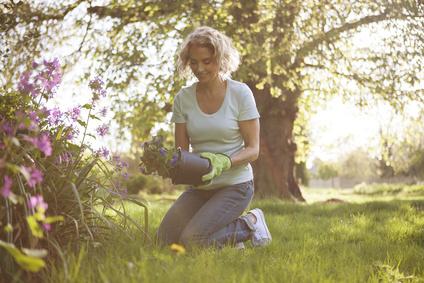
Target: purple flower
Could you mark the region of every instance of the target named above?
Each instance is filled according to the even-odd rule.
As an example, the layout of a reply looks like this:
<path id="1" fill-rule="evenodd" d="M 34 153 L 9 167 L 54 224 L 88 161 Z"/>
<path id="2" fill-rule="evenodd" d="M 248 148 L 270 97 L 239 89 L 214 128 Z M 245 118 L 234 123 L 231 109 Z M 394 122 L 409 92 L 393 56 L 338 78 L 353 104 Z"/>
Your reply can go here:
<path id="1" fill-rule="evenodd" d="M 140 166 L 140 169 L 139 169 L 141 173 L 145 174 L 146 173 L 146 169 L 144 167 Z"/>
<path id="2" fill-rule="evenodd" d="M 52 148 L 50 138 L 48 134 L 47 133 L 43 133 L 38 139 L 37 142 L 37 146 L 45 155 L 46 156 L 50 156 L 52 153 Z"/>
<path id="3" fill-rule="evenodd" d="M 62 73 L 61 75 L 59 60 L 56 58 L 51 61 L 44 60 L 43 63 L 44 69 L 38 73 L 35 77 L 35 80 L 37 84 L 49 94 L 49 97 L 52 97 L 54 93 L 55 89 L 60 83 L 62 78 Z"/>
<path id="4" fill-rule="evenodd" d="M 103 117 L 105 117 L 108 111 L 107 107 L 105 107 L 100 110 L 100 115 Z"/>
<path id="5" fill-rule="evenodd" d="M 101 147 L 100 149 L 96 151 L 96 154 L 103 157 L 107 159 L 110 153 L 108 149 L 104 147 Z"/>
<path id="6" fill-rule="evenodd" d="M 46 133 L 43 134 L 37 138 L 38 137 L 34 137 L 26 136 L 28 135 L 23 136 L 23 140 L 30 142 L 32 144 L 45 154 L 45 156 L 50 156 L 52 153 L 52 148 L 50 139 L 48 134 Z"/>
<path id="7" fill-rule="evenodd" d="M 121 175 L 127 180 L 128 180 L 129 176 L 128 172 L 125 172 Z"/>
<path id="8" fill-rule="evenodd" d="M 68 165 L 71 161 L 72 163 L 72 153 L 71 153 L 67 151 L 59 155 L 56 159 L 56 164 L 64 164 Z"/>
<path id="9" fill-rule="evenodd" d="M 2 126 L 4 132 L 9 136 L 13 136 L 14 132 L 14 130 L 11 123 L 9 121 L 5 121 Z"/>
<path id="10" fill-rule="evenodd" d="M 68 128 L 68 131 L 66 133 L 66 138 L 67 140 L 71 140 L 75 138 L 75 136 L 79 134 L 79 130 L 78 129 Z"/>
<path id="11" fill-rule="evenodd" d="M 61 121 L 60 116 L 61 118 L 62 113 L 59 108 L 56 107 L 50 110 L 49 111 L 48 121 L 50 125 L 58 125 Z"/>
<path id="12" fill-rule="evenodd" d="M 44 230 L 48 232 L 49 231 L 51 230 L 51 224 L 47 223 L 43 223 L 42 226 Z"/>
<path id="13" fill-rule="evenodd" d="M 96 130 L 98 134 L 102 137 L 108 134 L 109 132 L 109 126 L 105 124 L 104 124 L 100 126 L 99 126 Z"/>
<path id="14" fill-rule="evenodd" d="M 96 77 L 89 82 L 89 87 L 94 91 L 100 91 L 102 88 L 104 83 L 101 79 L 100 77 Z"/>
<path id="15" fill-rule="evenodd" d="M 37 195 L 35 196 L 31 196 L 28 202 L 28 206 L 30 209 L 34 209 L 34 208 L 43 210 L 43 211 L 47 210 L 48 206 L 48 205 L 44 200 L 42 195 Z"/>
<path id="16" fill-rule="evenodd" d="M 29 117 L 31 121 L 36 122 L 38 123 L 40 119 L 39 118 L 36 111 L 31 111 L 28 113 L 28 117 Z"/>
<path id="17" fill-rule="evenodd" d="M 20 77 L 20 79 L 18 85 L 18 90 L 23 93 L 26 94 L 30 94 L 34 97 L 35 97 L 39 94 L 39 90 L 34 83 L 31 83 L 30 80 L 31 76 L 31 72 L 24 72 Z"/>
<path id="18" fill-rule="evenodd" d="M 69 112 L 72 120 L 75 121 L 79 118 L 81 111 L 81 107 L 79 106 L 72 108 Z"/>
<path id="19" fill-rule="evenodd" d="M 159 152 L 161 156 L 166 157 L 167 153 L 167 150 L 166 149 L 162 147 L 162 148 L 159 149 Z"/>
<path id="20" fill-rule="evenodd" d="M 172 167 L 176 167 L 175 166 L 178 160 L 178 154 L 173 154 L 172 159 L 170 160 L 170 164 Z"/>
<path id="21" fill-rule="evenodd" d="M 38 124 L 40 120 L 36 111 L 31 111 L 28 113 L 28 117 L 29 117 L 31 121 L 31 125 L 29 127 L 30 130 L 34 130 L 36 129 Z"/>
<path id="22" fill-rule="evenodd" d="M 43 176 L 41 171 L 34 167 L 27 167 L 21 166 L 21 170 L 25 173 L 24 176 L 27 180 L 29 187 L 34 188 L 37 184 L 42 182 L 43 180 Z"/>
<path id="23" fill-rule="evenodd" d="M 11 193 L 12 182 L 12 178 L 8 177 L 10 176 L 5 175 L 3 185 L 1 191 L 1 195 L 5 198 L 9 197 Z"/>
<path id="24" fill-rule="evenodd" d="M 50 74 L 54 72 L 55 71 L 59 71 L 60 67 L 59 59 L 57 58 L 55 58 L 51 61 L 43 60 L 43 63 L 45 67 L 46 67 Z"/>

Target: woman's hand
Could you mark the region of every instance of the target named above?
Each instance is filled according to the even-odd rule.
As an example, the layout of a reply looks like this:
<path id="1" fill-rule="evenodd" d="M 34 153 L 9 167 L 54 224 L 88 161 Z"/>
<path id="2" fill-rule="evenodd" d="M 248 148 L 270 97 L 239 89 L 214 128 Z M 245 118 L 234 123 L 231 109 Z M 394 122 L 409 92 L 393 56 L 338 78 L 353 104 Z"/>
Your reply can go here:
<path id="1" fill-rule="evenodd" d="M 200 154 L 201 157 L 209 159 L 212 168 L 210 172 L 209 173 L 202 176 L 202 181 L 206 182 L 211 180 L 215 177 L 221 175 L 223 171 L 229 169 L 231 166 L 231 161 L 230 157 L 226 155 L 221 153 L 216 153 L 204 152 Z"/>

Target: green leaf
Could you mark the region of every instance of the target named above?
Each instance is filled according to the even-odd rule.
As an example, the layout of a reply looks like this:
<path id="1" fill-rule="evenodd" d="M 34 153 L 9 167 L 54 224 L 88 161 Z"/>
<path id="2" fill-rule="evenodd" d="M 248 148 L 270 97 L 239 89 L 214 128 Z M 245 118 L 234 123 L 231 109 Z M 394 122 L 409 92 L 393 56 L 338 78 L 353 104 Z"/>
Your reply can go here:
<path id="1" fill-rule="evenodd" d="M 87 109 L 92 109 L 92 105 L 87 103 L 88 104 L 84 104 L 82 107 L 82 108 Z"/>
<path id="2" fill-rule="evenodd" d="M 87 125 L 88 124 L 83 121 L 78 119 L 77 121 L 81 126 L 86 127 Z"/>
<path id="3" fill-rule="evenodd" d="M 56 140 L 60 140 L 61 137 L 63 132 L 64 127 L 62 126 L 61 126 L 58 131 L 56 136 Z"/>
<path id="4" fill-rule="evenodd" d="M 35 217 L 33 216 L 28 216 L 27 218 L 27 222 L 30 228 L 31 232 L 33 236 L 39 238 L 43 238 L 43 232 Z"/>
<path id="5" fill-rule="evenodd" d="M 93 119 L 100 120 L 102 120 L 100 118 L 95 115 L 91 114 L 88 116 Z"/>
<path id="6" fill-rule="evenodd" d="M 14 164 L 10 163 L 6 163 L 6 168 L 10 169 L 12 172 L 16 174 L 20 172 L 20 167 Z"/>
<path id="7" fill-rule="evenodd" d="M 26 255 L 24 254 L 17 248 L 12 244 L 4 242 L 0 240 L 0 246 L 6 249 L 10 255 L 11 255 L 19 266 L 25 270 L 32 272 L 37 272 L 46 265 L 44 261 L 41 258 L 30 255 Z"/>
<path id="8" fill-rule="evenodd" d="M 64 221 L 64 217 L 59 215 L 60 216 L 54 216 L 46 217 L 44 221 L 42 222 L 49 224 L 56 222 L 63 221 Z"/>
<path id="9" fill-rule="evenodd" d="M 13 230 L 13 228 L 11 224 L 9 223 L 4 227 L 4 231 L 7 233 L 14 231 Z"/>

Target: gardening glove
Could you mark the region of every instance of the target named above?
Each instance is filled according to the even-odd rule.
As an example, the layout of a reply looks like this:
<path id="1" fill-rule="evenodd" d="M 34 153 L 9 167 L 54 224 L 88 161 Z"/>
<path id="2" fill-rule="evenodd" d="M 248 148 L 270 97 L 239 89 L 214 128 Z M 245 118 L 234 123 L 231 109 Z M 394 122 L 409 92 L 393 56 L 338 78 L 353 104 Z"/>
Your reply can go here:
<path id="1" fill-rule="evenodd" d="M 200 154 L 201 157 L 209 159 L 212 169 L 209 173 L 202 176 L 202 181 L 206 182 L 211 180 L 215 177 L 221 175 L 221 173 L 225 170 L 229 169 L 232 166 L 230 157 L 224 154 L 220 153 L 219 153 L 204 152 Z"/>

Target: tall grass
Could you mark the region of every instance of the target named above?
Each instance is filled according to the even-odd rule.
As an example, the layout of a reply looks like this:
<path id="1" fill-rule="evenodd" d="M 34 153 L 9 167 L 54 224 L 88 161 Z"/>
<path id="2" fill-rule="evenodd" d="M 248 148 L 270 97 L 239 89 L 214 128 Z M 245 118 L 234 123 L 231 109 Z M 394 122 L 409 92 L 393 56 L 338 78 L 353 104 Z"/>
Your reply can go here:
<path id="1" fill-rule="evenodd" d="M 143 245 L 142 235 L 129 227 L 126 233 L 132 237 L 130 242 L 123 233 L 116 233 L 111 241 L 96 248 L 87 248 L 77 254 L 68 254 L 69 274 L 67 278 L 59 265 L 44 274 L 46 282 L 239 282 L 424 282 L 424 199 L 381 201 L 377 200 L 362 202 L 330 204 L 319 202 L 308 204 L 287 203 L 276 199 L 254 201 L 253 206 L 262 208 L 266 215 L 268 224 L 273 236 L 273 244 L 264 248 L 253 248 L 249 244 L 245 250 L 237 250 L 228 246 L 222 250 L 210 249 L 196 250 L 182 254 L 174 253 L 169 247 L 161 248 L 151 245 Z M 152 236 L 171 201 L 156 201 L 150 203 Z M 127 204 L 127 212 L 137 219 L 142 217 L 142 210 L 131 204 Z"/>

